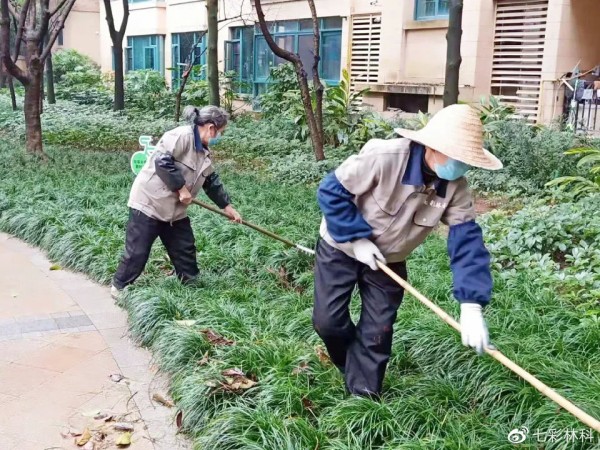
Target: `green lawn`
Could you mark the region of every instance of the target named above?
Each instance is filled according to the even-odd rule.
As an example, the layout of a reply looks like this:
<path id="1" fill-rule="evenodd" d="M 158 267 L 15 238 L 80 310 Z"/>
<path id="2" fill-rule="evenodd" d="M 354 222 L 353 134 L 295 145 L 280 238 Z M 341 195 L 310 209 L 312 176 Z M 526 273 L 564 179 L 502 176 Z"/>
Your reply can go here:
<path id="1" fill-rule="evenodd" d="M 190 212 L 196 235 L 204 287 L 184 287 L 166 276 L 169 266 L 163 249 L 157 243 L 145 274 L 124 302 L 135 338 L 152 349 L 162 368 L 173 375 L 172 395 L 184 413 L 184 425 L 199 449 L 513 449 L 506 436 L 512 428 L 527 426 L 531 432 L 586 428 L 492 359 L 478 356 L 461 346 L 459 336 L 414 299 L 407 296 L 397 319 L 393 354 L 385 384 L 385 399 L 380 403 L 345 396 L 341 377 L 331 365 L 320 360 L 316 348 L 320 343 L 311 326 L 312 279 L 310 258 L 213 214 L 191 206 Z M 127 214 L 126 201 L 133 177 L 129 169 L 127 154 L 48 148 L 53 161 L 44 165 L 30 158 L 15 144 L 5 140 L 0 146 L 0 228 L 46 250 L 54 262 L 86 273 L 102 283 L 108 283 L 122 251 Z M 492 305 L 487 314 L 493 341 L 500 350 L 593 415 L 600 418 L 600 323 L 580 321 L 580 311 L 556 295 L 553 288 L 539 288 L 532 273 L 520 271 L 505 280 L 497 276 Z M 237 207 L 246 219 L 310 247 L 316 242 L 319 220 L 314 186 L 282 185 L 253 171 L 226 164 L 221 173 Z M 414 285 L 456 317 L 459 307 L 450 297 L 451 278 L 443 238 L 434 235 L 409 260 L 409 278 Z M 224 370 L 238 368 L 257 384 L 241 393 L 220 388 Z M 532 436 L 522 448 L 569 449 L 600 448 L 600 444 L 554 442 L 539 445 Z M 207 328 L 232 341 L 222 345 L 207 337 Z M 193 319 L 197 324 L 187 327 L 175 321 Z"/>

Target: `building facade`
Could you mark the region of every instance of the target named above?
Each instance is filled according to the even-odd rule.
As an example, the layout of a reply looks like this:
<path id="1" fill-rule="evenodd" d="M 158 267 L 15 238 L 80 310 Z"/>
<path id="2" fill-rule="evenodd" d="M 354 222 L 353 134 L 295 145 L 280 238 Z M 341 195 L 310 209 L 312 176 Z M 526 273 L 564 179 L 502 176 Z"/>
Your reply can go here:
<path id="1" fill-rule="evenodd" d="M 99 0 L 77 0 L 68 16 L 63 29 L 59 35 L 55 45 L 57 49 L 73 49 L 83 54 L 89 56 L 97 65 L 101 63 L 100 23 L 101 22 Z"/>
<path id="2" fill-rule="evenodd" d="M 520 115 L 532 121 L 549 122 L 563 110 L 565 84 L 559 79 L 578 65 L 584 72 L 600 64 L 600 28 L 593 24 L 600 15 L 600 0 L 464 0 L 460 97 L 462 101 L 474 103 L 491 94 L 514 106 Z M 365 104 L 380 112 L 434 112 L 442 107 L 449 0 L 314 0 L 321 26 L 321 76 L 329 86 L 338 82 L 343 68 L 348 68 L 355 89 L 370 89 L 363 99 Z M 127 32 L 126 70 L 153 69 L 162 72 L 170 83 L 176 83 L 184 63 L 192 48 L 197 44 L 197 63 L 205 63 L 207 17 L 205 0 L 130 0 L 130 17 Z M 258 26 L 253 0 L 224 0 L 220 2 L 219 33 L 220 70 L 236 72 L 240 93 L 256 95 L 263 93 L 269 82 L 269 68 L 282 62 L 270 51 Z M 299 54 L 308 64 L 312 59 L 312 33 L 308 3 L 304 0 L 261 0 L 277 44 Z M 104 70 L 111 70 L 112 58 L 110 37 L 101 11 L 101 63 Z M 112 1 L 116 21 L 120 20 L 122 2 Z M 597 104 L 597 92 L 593 92 L 592 98 Z"/>

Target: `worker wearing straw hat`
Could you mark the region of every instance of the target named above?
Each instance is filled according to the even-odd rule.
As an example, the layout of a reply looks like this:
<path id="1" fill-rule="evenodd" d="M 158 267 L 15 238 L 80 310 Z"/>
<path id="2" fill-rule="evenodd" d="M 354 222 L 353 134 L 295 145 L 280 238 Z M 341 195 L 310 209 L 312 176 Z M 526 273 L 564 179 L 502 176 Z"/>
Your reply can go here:
<path id="1" fill-rule="evenodd" d="M 350 157 L 324 179 L 318 190 L 318 201 L 324 217 L 321 226 L 321 238 L 316 248 L 314 327 L 324 342 L 333 362 L 344 373 L 347 390 L 354 395 L 378 396 L 381 392 L 384 375 L 391 352 L 393 327 L 404 290 L 378 269 L 377 260 L 387 263 L 391 269 L 403 278 L 407 276 L 406 259 L 415 248 L 419 246 L 440 222 L 449 226 L 448 249 L 453 277 L 453 293 L 461 307 L 462 342 L 481 353 L 488 344 L 488 333 L 482 310 L 490 300 L 492 288 L 489 253 L 484 244 L 481 228 L 476 224 L 473 200 L 464 176 L 470 167 L 493 170 L 502 169 L 502 163 L 483 147 L 483 130 L 477 111 L 467 105 L 452 105 L 438 112 L 423 129 L 416 131 L 401 129 L 394 130 L 403 138 L 387 140 L 374 139 L 366 143 L 359 154 Z M 356 325 L 352 322 L 349 311 L 350 295 L 358 284 L 362 302 L 360 319 Z"/>

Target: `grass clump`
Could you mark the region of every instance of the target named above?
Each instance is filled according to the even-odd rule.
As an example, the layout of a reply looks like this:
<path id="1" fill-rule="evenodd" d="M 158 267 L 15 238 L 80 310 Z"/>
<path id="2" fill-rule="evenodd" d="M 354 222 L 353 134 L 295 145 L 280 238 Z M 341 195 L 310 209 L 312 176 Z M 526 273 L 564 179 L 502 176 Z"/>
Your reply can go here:
<path id="1" fill-rule="evenodd" d="M 210 213 L 191 207 L 190 213 L 197 240 L 203 287 L 185 287 L 165 275 L 171 270 L 163 248 L 155 246 L 145 274 L 122 301 L 129 313 L 131 330 L 140 343 L 152 349 L 160 366 L 173 376 L 172 395 L 183 412 L 184 429 L 193 437 L 197 449 L 232 449 L 512 449 L 506 435 L 514 428 L 524 426 L 531 430 L 584 429 L 580 423 L 490 358 L 479 358 L 460 345 L 460 337 L 416 301 L 407 297 L 399 312 L 383 402 L 347 397 L 339 373 L 318 351 L 320 341 L 312 329 L 312 259 Z M 132 179 L 126 153 L 86 152 L 54 146 L 46 148 L 52 160 L 45 165 L 24 155 L 19 146 L 7 141 L 0 143 L 0 170 L 3 175 L 0 196 L 0 228 L 46 250 L 54 262 L 86 273 L 102 283 L 109 283 L 123 248 L 127 197 Z M 487 313 L 493 342 L 505 353 L 594 416 L 600 416 L 600 355 L 597 350 L 600 322 L 586 319 L 573 300 L 558 291 L 559 280 L 540 277 L 526 266 L 505 274 L 505 267 L 494 266 L 495 296 Z M 309 247 L 315 244 L 320 220 L 313 186 L 283 184 L 250 168 L 234 170 L 230 165 L 221 173 L 236 205 L 245 218 Z M 451 280 L 444 240 L 433 235 L 409 260 L 409 274 L 412 284 L 456 317 L 459 308 L 451 297 Z M 253 382 L 248 389 L 224 389 L 225 373 L 234 369 Z M 508 229 L 491 219 L 487 227 L 494 242 L 502 242 Z M 581 441 L 568 444 L 570 449 L 589 449 L 595 447 Z M 549 450 L 566 448 L 564 441 L 542 444 Z M 532 436 L 522 448 L 539 448 Z M 516 229 L 525 224 L 525 216 L 514 218 Z M 352 315 L 359 313 L 358 301 L 353 302 Z M 503 246 L 492 250 L 499 261 Z"/>

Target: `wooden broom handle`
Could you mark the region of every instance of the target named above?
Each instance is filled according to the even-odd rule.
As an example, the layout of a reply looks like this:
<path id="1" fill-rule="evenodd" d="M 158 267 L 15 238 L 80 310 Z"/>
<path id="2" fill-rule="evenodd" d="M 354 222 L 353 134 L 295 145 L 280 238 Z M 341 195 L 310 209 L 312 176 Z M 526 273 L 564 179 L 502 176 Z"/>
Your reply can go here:
<path id="1" fill-rule="evenodd" d="M 531 374 L 515 363 L 498 350 L 491 348 L 485 348 L 485 352 L 535 387 L 540 392 L 555 402 L 561 407 L 568 411 L 578 419 L 585 424 L 600 433 L 600 421 L 591 416 L 582 410 Z M 405 280 L 390 269 L 387 265 L 377 261 L 377 266 L 408 292 L 418 300 L 430 309 L 450 326 L 460 333 L 461 329 L 459 323 L 443 310 L 420 293 Z"/>

